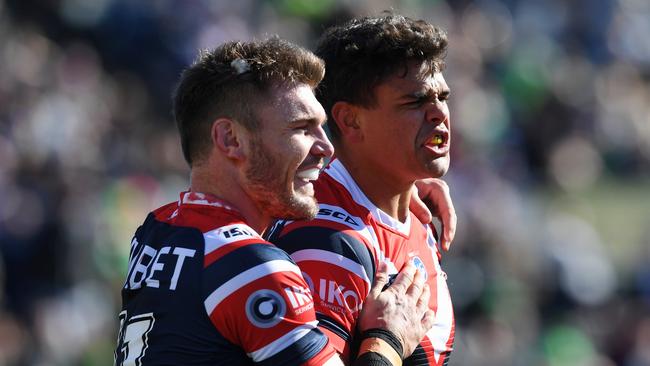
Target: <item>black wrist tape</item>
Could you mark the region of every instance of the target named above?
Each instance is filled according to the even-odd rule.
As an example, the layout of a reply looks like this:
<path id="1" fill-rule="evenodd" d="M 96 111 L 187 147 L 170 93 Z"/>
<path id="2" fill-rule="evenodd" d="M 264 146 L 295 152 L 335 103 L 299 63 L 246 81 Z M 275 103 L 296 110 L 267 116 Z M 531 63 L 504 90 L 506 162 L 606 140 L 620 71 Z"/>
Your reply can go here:
<path id="1" fill-rule="evenodd" d="M 377 338 L 381 339 L 393 347 L 393 348 L 403 360 L 403 347 L 400 341 L 395 334 L 387 330 L 379 328 L 372 328 L 362 333 L 360 339 L 361 343 L 365 338 Z"/>
<path id="2" fill-rule="evenodd" d="M 382 355 L 378 353 L 372 352 L 367 352 L 360 356 L 353 362 L 352 366 L 393 366 L 391 362 L 387 358 Z"/>

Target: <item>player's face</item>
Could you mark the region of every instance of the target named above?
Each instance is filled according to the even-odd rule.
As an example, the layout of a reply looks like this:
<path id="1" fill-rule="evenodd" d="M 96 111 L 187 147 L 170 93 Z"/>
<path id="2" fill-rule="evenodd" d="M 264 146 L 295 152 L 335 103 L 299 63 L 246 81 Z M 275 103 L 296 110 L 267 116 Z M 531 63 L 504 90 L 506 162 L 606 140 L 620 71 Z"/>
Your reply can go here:
<path id="1" fill-rule="evenodd" d="M 296 86 L 276 87 L 270 102 L 258 109 L 257 115 L 260 120 L 260 128 L 252 138 L 245 173 L 249 189 L 249 194 L 260 210 L 274 218 L 304 219 L 314 217 L 318 208 L 314 195 L 314 189 L 311 181 L 316 180 L 324 159 L 332 156 L 333 148 L 322 127 L 326 119 L 325 112 L 316 99 L 310 87 L 304 84 Z"/>
<path id="2" fill-rule="evenodd" d="M 450 91 L 442 74 L 438 72 L 432 75 L 426 72 L 425 66 L 419 63 L 410 62 L 406 76 L 399 72 L 387 79 L 375 88 L 376 106 L 369 108 L 362 108 L 359 116 L 366 121 L 362 125 L 364 136 L 364 148 L 369 159 L 384 172 L 398 174 L 402 179 L 415 180 L 428 177 L 439 177 L 445 174 L 449 168 L 450 128 L 450 117 L 447 101 Z"/>

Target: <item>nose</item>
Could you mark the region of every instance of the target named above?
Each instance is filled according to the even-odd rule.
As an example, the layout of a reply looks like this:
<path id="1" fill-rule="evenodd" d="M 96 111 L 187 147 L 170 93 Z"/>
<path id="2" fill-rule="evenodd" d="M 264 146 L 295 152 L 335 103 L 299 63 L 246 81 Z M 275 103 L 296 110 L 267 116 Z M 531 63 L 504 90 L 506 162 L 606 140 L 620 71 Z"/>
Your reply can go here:
<path id="1" fill-rule="evenodd" d="M 449 110 L 447 105 L 445 102 L 437 101 L 435 103 L 431 103 L 427 109 L 425 117 L 427 121 L 433 123 L 434 125 L 438 125 L 442 123 L 448 125 L 449 121 Z"/>
<path id="2" fill-rule="evenodd" d="M 311 152 L 314 155 L 324 158 L 328 158 L 332 157 L 334 152 L 334 148 L 327 136 L 323 128 L 319 126 L 314 134 L 315 138 L 314 144 L 312 145 Z"/>

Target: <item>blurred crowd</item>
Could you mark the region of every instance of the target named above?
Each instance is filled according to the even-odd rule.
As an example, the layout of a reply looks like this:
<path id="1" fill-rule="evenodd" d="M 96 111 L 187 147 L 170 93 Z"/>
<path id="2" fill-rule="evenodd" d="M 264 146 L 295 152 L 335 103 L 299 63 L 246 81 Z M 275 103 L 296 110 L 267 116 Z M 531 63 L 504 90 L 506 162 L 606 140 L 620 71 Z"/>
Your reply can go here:
<path id="1" fill-rule="evenodd" d="M 453 298 L 458 331 L 450 365 L 650 366 L 650 41 L 650 3 L 646 0 L 459 0 L 281 0 L 153 1 L 103 0 L 0 0 L 0 287 L 0 365 L 111 365 L 122 287 L 131 236 L 149 210 L 176 199 L 189 183 L 171 112 L 171 92 L 182 68 L 192 62 L 199 48 L 210 48 L 226 40 L 260 38 L 275 34 L 312 49 L 324 27 L 357 15 L 377 14 L 386 8 L 445 27 L 451 39 L 445 74 L 452 91 L 451 102 L 453 141 L 451 170 L 447 177 L 459 217 L 458 237 L 443 260 Z"/>

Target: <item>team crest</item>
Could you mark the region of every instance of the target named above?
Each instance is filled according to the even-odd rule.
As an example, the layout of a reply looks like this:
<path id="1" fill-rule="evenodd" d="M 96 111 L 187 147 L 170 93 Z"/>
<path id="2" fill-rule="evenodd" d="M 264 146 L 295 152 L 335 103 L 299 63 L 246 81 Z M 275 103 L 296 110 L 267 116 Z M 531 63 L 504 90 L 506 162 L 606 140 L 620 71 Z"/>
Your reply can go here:
<path id="1" fill-rule="evenodd" d="M 419 257 L 416 256 L 412 258 L 412 260 L 417 269 L 424 273 L 424 277 L 426 281 L 428 278 L 428 274 L 426 270 L 426 267 L 424 263 Z"/>

